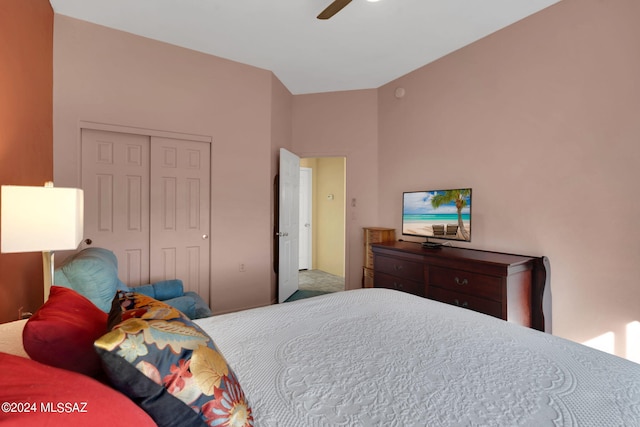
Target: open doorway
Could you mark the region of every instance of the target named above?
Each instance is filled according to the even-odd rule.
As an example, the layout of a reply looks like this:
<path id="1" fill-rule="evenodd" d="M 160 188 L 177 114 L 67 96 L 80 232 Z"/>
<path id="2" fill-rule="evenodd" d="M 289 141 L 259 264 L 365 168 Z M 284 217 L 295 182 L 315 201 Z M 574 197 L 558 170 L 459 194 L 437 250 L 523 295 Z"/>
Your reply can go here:
<path id="1" fill-rule="evenodd" d="M 316 292 L 333 292 L 345 290 L 345 238 L 346 216 L 346 157 L 315 157 L 301 159 L 300 212 L 300 252 L 299 289 Z"/>

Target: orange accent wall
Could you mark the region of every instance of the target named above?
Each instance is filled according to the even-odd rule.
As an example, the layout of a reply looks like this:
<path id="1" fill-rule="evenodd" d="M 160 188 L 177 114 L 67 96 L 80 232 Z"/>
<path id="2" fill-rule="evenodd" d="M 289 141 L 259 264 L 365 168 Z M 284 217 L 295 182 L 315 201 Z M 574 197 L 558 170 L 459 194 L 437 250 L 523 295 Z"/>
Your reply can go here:
<path id="1" fill-rule="evenodd" d="M 52 132 L 53 100 L 53 11 L 48 0 L 3 0 L 0 5 L 0 185 L 41 185 L 53 179 L 53 136 Z M 34 311 L 42 304 L 43 290 L 42 257 L 40 253 L 0 254 L 0 322 L 18 319 L 18 309 L 22 306 L 24 311 Z"/>

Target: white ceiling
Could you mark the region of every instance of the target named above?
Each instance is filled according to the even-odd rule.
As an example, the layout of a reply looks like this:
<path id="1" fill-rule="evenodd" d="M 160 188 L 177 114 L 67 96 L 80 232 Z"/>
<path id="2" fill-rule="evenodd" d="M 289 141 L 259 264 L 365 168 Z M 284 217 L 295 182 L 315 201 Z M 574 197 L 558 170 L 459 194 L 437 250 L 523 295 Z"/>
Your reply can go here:
<path id="1" fill-rule="evenodd" d="M 331 19 L 322 21 L 315 18 L 333 0 L 49 0 L 55 13 L 72 17 L 236 61 L 272 71 L 293 94 L 376 88 L 559 1 L 555 0 L 382 0 L 373 3 L 365 0 L 354 0 Z"/>

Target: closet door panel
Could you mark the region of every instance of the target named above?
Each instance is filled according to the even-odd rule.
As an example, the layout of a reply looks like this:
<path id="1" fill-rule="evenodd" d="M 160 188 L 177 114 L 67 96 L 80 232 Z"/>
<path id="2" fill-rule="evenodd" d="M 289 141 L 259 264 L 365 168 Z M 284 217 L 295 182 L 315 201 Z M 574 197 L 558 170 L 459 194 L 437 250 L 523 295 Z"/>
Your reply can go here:
<path id="1" fill-rule="evenodd" d="M 119 278 L 129 286 L 149 283 L 149 148 L 150 138 L 146 136 L 82 128 L 81 133 L 81 184 L 84 191 L 85 208 L 84 237 L 91 241 L 90 246 L 102 247 L 113 251 L 118 258 Z"/>
<path id="2" fill-rule="evenodd" d="M 176 278 L 183 279 L 185 290 L 197 292 L 205 301 L 209 301 L 209 267 L 210 249 L 209 245 L 210 191 L 210 143 L 189 141 L 167 138 L 151 137 L 151 161 L 150 239 L 151 243 L 150 264 L 152 280 L 166 280 Z"/>

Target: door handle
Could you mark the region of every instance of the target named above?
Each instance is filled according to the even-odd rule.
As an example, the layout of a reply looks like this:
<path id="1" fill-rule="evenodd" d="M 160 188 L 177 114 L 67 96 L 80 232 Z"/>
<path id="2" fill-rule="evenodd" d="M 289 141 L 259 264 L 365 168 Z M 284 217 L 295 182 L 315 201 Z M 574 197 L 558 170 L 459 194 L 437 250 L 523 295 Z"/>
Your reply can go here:
<path id="1" fill-rule="evenodd" d="M 203 234 L 202 237 L 203 240 L 206 240 L 210 237 L 206 234 Z"/>
<path id="2" fill-rule="evenodd" d="M 455 305 L 460 306 L 458 307 L 468 308 L 468 302 L 466 301 L 462 302 L 462 303 L 457 299 L 454 300 Z"/>
<path id="3" fill-rule="evenodd" d="M 468 280 L 466 278 L 461 280 L 457 277 L 456 276 L 455 279 L 456 284 L 463 286 L 468 284 Z"/>
<path id="4" fill-rule="evenodd" d="M 276 237 L 284 237 L 288 236 L 288 233 L 286 232 L 278 232 L 277 234 L 276 232 Z"/>

